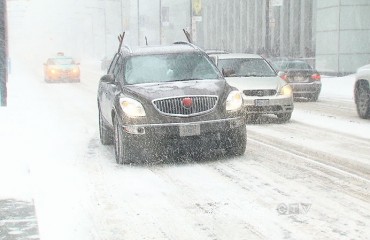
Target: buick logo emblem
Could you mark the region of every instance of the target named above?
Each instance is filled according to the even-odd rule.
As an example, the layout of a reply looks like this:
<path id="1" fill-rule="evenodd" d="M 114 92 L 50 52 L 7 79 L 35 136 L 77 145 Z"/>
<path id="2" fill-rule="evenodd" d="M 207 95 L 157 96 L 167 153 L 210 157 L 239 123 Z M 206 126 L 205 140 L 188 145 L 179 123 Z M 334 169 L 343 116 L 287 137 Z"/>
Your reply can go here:
<path id="1" fill-rule="evenodd" d="M 185 98 L 183 98 L 182 101 L 182 105 L 186 108 L 190 108 L 193 104 L 193 100 L 191 98 L 187 97 Z"/>

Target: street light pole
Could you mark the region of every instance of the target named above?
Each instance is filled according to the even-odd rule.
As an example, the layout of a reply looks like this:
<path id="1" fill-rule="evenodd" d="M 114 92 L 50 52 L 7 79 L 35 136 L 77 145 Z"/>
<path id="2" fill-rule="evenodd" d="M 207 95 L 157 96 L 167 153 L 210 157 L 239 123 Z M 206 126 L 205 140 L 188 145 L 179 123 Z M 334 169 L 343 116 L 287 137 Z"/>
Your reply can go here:
<path id="1" fill-rule="evenodd" d="M 8 61 L 8 40 L 7 33 L 8 35 L 7 28 L 7 15 L 6 0 L 0 0 L 0 106 L 7 106 L 7 82 L 9 62 Z"/>

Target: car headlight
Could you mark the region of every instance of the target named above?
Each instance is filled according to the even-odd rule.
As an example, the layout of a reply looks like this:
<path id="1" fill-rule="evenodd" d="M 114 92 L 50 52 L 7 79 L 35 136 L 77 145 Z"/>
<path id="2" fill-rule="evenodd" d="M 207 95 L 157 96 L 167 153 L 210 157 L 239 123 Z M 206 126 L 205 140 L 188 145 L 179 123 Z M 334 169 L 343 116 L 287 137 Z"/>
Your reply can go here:
<path id="1" fill-rule="evenodd" d="M 145 110 L 144 109 L 141 103 L 133 99 L 129 98 L 120 98 L 119 102 L 122 109 L 125 114 L 130 117 L 141 117 L 146 116 Z"/>
<path id="2" fill-rule="evenodd" d="M 280 95 L 284 95 L 287 96 L 292 94 L 292 87 L 290 85 L 287 85 L 283 86 L 280 90 Z"/>
<path id="3" fill-rule="evenodd" d="M 79 68 L 75 67 L 77 68 L 73 68 L 72 71 L 72 72 L 76 74 L 77 73 L 79 73 Z"/>
<path id="4" fill-rule="evenodd" d="M 235 111 L 240 109 L 242 105 L 243 101 L 241 93 L 238 91 L 234 91 L 230 92 L 227 98 L 226 103 L 226 110 L 229 111 Z"/>

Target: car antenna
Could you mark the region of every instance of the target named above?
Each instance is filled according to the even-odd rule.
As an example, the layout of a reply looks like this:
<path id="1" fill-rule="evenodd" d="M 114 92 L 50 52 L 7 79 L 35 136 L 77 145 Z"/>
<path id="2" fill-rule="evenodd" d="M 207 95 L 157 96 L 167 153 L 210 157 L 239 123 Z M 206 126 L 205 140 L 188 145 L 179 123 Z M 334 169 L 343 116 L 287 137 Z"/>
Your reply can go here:
<path id="1" fill-rule="evenodd" d="M 123 43 L 124 35 L 125 37 L 125 33 L 124 31 L 121 35 L 120 33 L 118 37 L 119 43 L 118 53 L 119 53 Z"/>
<path id="2" fill-rule="evenodd" d="M 146 46 L 148 46 L 148 43 L 146 35 L 145 38 Z"/>
<path id="3" fill-rule="evenodd" d="M 184 29 L 183 30 L 183 31 L 189 43 L 192 43 L 192 40 L 189 32 Z"/>

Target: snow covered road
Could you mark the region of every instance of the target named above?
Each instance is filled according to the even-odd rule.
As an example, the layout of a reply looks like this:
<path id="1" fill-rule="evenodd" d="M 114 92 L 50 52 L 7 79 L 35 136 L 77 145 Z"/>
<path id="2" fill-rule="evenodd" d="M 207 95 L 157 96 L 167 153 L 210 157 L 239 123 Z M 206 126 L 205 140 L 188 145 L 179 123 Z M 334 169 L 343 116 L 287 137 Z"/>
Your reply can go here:
<path id="1" fill-rule="evenodd" d="M 190 239 L 366 239 L 370 234 L 370 149 L 369 132 L 370 122 L 356 117 L 354 105 L 349 99 L 342 98 L 338 99 L 325 95 L 317 103 L 297 102 L 291 123 L 276 124 L 272 118 L 264 117 L 269 123 L 246 125 L 249 137 L 246 152 L 242 157 L 228 158 L 215 154 L 204 160 L 180 157 L 160 164 L 120 166 L 115 163 L 113 147 L 100 145 L 98 134 L 96 95 L 97 82 L 101 72 L 82 63 L 82 82 L 78 84 L 45 84 L 40 69 L 15 62 L 10 82 L 9 108 L 21 139 L 18 151 L 27 153 L 26 163 L 30 173 L 29 178 L 35 205 L 41 239 Z M 13 155 L 6 155 L 7 160 L 13 160 Z"/>

